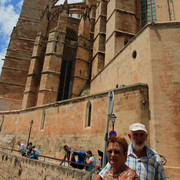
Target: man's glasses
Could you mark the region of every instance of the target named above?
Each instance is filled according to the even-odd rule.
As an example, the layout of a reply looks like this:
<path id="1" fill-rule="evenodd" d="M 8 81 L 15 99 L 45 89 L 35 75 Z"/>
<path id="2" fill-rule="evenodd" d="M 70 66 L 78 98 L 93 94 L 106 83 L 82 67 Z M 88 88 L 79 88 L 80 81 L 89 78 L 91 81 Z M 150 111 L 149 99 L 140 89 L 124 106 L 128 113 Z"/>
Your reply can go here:
<path id="1" fill-rule="evenodd" d="M 117 154 L 115 155 L 120 154 L 120 151 L 116 150 L 114 151 L 110 150 L 106 152 L 110 153 L 108 154 L 112 154 L 113 151 L 115 153 L 113 154 Z"/>

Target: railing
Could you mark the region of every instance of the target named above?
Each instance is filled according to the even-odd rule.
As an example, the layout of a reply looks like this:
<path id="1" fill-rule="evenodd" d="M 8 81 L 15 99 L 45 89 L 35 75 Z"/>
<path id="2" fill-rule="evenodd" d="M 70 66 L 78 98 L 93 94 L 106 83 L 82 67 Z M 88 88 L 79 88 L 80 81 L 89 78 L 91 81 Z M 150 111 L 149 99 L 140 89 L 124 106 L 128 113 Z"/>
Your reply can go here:
<path id="1" fill-rule="evenodd" d="M 37 156 L 40 157 L 44 158 L 44 162 L 46 162 L 46 159 L 49 159 L 59 161 L 63 161 L 64 162 L 64 166 L 65 166 L 65 162 L 69 163 L 68 164 L 69 167 L 69 164 L 73 163 L 72 164 L 80 165 L 86 167 L 92 167 L 94 170 L 95 166 L 94 165 L 90 165 L 83 163 L 79 163 L 72 161 L 65 160 L 61 159 L 48 156 L 40 155 Z M 1 147 L 0 148 L 0 149 L 5 150 L 7 150 L 13 152 L 13 151 L 17 152 L 18 151 L 9 148 Z"/>
<path id="2" fill-rule="evenodd" d="M 69 163 L 68 164 L 69 167 L 69 164 L 74 163 L 72 164 L 80 165 L 84 167 L 92 167 L 93 170 L 91 171 L 89 175 L 86 179 L 87 180 L 91 180 L 93 172 L 94 173 L 95 173 L 95 169 L 96 169 L 94 165 L 90 165 L 83 163 L 79 163 L 72 161 L 65 160 L 57 158 L 55 158 L 48 156 L 41 155 L 37 156 L 40 157 L 44 158 L 44 163 L 46 159 L 49 159 L 59 161 L 63 161 L 64 162 L 64 166 L 65 166 L 65 162 Z M 13 151 L 18 152 L 12 149 L 14 148 L 9 149 L 11 148 L 0 147 L 0 150 L 1 148 L 3 153 L 3 150 L 7 150 L 13 152 Z"/>

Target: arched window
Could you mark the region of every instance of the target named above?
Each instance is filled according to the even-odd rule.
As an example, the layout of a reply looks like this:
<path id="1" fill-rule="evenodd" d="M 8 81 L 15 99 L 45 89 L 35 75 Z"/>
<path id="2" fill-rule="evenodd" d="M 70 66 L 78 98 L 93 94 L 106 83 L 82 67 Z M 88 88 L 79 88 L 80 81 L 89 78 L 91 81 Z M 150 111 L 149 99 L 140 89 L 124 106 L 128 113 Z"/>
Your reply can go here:
<path id="1" fill-rule="evenodd" d="M 90 127 L 91 125 L 91 120 L 92 110 L 92 106 L 90 101 L 88 101 L 86 108 L 86 118 L 85 127 Z"/>
<path id="2" fill-rule="evenodd" d="M 45 119 L 45 110 L 43 110 L 41 118 L 40 130 L 43 130 L 44 129 Z"/>
<path id="3" fill-rule="evenodd" d="M 60 73 L 60 79 L 58 95 L 57 100 L 58 101 L 64 100 L 70 98 L 72 93 L 72 86 L 71 86 L 73 82 L 74 72 L 74 65 L 76 57 L 76 52 L 77 34 L 73 31 L 71 29 L 67 29 L 66 32 L 65 44 L 63 52 L 63 56 L 61 68 Z"/>

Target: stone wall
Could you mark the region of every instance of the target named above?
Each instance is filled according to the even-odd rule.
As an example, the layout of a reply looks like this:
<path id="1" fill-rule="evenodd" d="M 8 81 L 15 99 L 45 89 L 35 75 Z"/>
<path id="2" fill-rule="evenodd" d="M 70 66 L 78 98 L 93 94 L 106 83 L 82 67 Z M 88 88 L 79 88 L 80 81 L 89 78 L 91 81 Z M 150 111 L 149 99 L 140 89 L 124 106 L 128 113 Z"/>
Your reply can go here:
<path id="1" fill-rule="evenodd" d="M 178 0 L 157 0 L 155 1 L 156 9 L 157 22 L 161 22 L 174 21 L 179 21 L 180 19 L 180 13 L 179 9 L 180 5 L 180 1 Z"/>
<path id="2" fill-rule="evenodd" d="M 0 112 L 0 125 L 3 121 L 0 136 L 0 146 L 7 147 L 11 147 L 13 139 L 17 139 L 15 141 L 21 140 L 22 143 L 26 144 L 28 138 L 30 126 L 30 120 L 34 121 L 32 128 L 30 140 L 36 145 L 36 147 L 42 155 L 49 155 L 53 157 L 61 158 L 64 154 L 63 147 L 66 143 L 76 151 L 86 152 L 88 149 L 92 151 L 96 158 L 98 158 L 97 153 L 97 149 L 103 151 L 104 147 L 104 135 L 105 129 L 108 97 L 108 92 L 103 93 L 59 102 L 39 107 L 26 109 L 26 110 L 6 112 Z M 135 122 L 141 122 L 146 124 L 147 128 L 149 127 L 148 104 L 147 86 L 142 84 L 139 84 L 126 87 L 114 89 L 114 108 L 113 112 L 116 116 L 115 129 L 118 135 L 123 135 L 128 141 L 128 136 L 127 136 L 129 125 Z M 91 125 L 87 126 L 89 108 L 89 104 L 91 104 Z M 110 123 L 109 131 L 112 129 L 112 124 Z M 143 100 L 146 100 L 146 104 L 142 104 Z"/>
<path id="3" fill-rule="evenodd" d="M 34 160 L 24 157 L 19 156 L 21 155 L 15 155 L 11 153 L 0 152 L 0 179 L 5 179 L 5 180 L 9 179 L 18 180 L 50 180 L 54 179 L 63 180 L 84 180 L 88 177 L 90 173 L 84 170 L 80 170 L 72 168 L 70 168 L 66 166 L 61 166 L 57 164 L 53 163 L 44 162 L 40 160 Z M 95 176 L 96 175 L 92 176 L 95 177 Z"/>
<path id="4" fill-rule="evenodd" d="M 84 170 L 80 170 L 63 166 L 58 165 L 57 161 L 52 163 L 43 161 L 41 160 L 33 160 L 16 154 L 4 152 L 0 151 L 0 179 L 5 180 L 9 179 L 18 180 L 50 180 L 54 179 L 63 180 L 85 180 L 89 177 L 91 176 L 90 173 Z M 167 180 L 175 180 L 180 179 L 180 173 L 179 175 L 180 168 L 171 167 L 165 166 L 165 172 Z M 96 174 L 92 174 L 92 179 L 96 178 Z"/>
<path id="5" fill-rule="evenodd" d="M 23 95 L 25 87 L 29 66 L 36 35 L 38 31 L 40 22 L 41 13 L 45 8 L 47 3 L 45 0 L 41 0 L 41 3 L 39 3 L 39 0 L 27 1 L 29 0 L 24 0 L 22 8 L 21 13 L 16 26 L 13 30 L 11 35 L 11 39 L 8 47 L 4 65 L 3 66 L 1 75 L 0 80 L 0 109 L 3 110 L 20 109 L 22 104 Z"/>
<path id="6" fill-rule="evenodd" d="M 177 35 L 180 33 L 180 23 L 176 22 L 171 23 L 160 23 L 152 25 L 148 25 L 136 36 L 133 39 L 124 49 L 120 51 L 118 55 L 114 57 L 110 63 L 102 69 L 102 70 L 97 76 L 92 79 L 90 93 L 96 93 L 117 87 L 115 86 L 133 84 L 139 82 L 148 84 L 149 90 L 148 92 L 149 96 L 150 120 L 149 122 L 151 135 L 150 139 L 151 147 L 162 153 L 167 157 L 171 157 L 171 161 L 168 162 L 173 166 L 180 166 L 180 160 L 179 147 L 180 143 L 179 139 L 180 135 L 179 130 L 180 126 L 179 124 L 180 108 L 179 104 L 180 100 L 180 77 L 179 79 L 180 69 L 179 59 L 180 53 L 180 40 Z M 171 137 L 171 143 L 167 146 L 167 138 Z"/>

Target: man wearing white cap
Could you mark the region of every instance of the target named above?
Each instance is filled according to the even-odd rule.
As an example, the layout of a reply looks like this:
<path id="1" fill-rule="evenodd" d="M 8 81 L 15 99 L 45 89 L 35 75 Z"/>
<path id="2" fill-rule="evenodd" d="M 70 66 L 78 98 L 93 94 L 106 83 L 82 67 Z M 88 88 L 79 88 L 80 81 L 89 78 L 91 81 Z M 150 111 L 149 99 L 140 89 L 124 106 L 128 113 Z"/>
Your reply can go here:
<path id="1" fill-rule="evenodd" d="M 139 123 L 136 123 L 129 126 L 129 133 L 128 135 L 131 141 L 131 143 L 128 148 L 127 160 L 126 165 L 135 170 L 141 180 L 164 180 L 166 179 L 163 166 L 162 161 L 159 155 L 153 150 L 144 144 L 147 139 L 147 131 L 144 125 Z M 111 169 L 111 165 L 108 163 L 95 179 L 95 180 L 99 180 L 103 178 L 106 171 Z"/>

